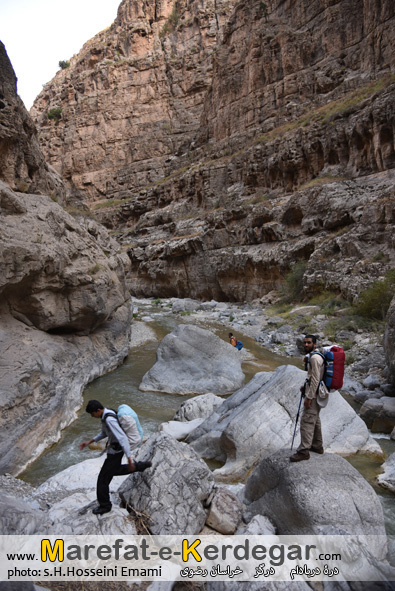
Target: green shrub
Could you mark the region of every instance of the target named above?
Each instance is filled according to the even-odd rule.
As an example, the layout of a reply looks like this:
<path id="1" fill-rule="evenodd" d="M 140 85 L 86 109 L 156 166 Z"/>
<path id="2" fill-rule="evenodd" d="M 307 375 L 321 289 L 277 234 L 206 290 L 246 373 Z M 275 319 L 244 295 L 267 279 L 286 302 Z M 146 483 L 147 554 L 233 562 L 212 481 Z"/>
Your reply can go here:
<path id="1" fill-rule="evenodd" d="M 62 112 L 62 108 L 61 107 L 57 107 L 49 110 L 47 114 L 48 119 L 58 121 L 61 119 Z"/>
<path id="2" fill-rule="evenodd" d="M 282 299 L 285 302 L 294 302 L 298 301 L 302 298 L 303 292 L 303 279 L 307 266 L 307 261 L 301 260 L 296 263 L 285 279 L 285 283 L 281 289 Z"/>
<path id="3" fill-rule="evenodd" d="M 259 5 L 259 8 L 265 18 L 266 21 L 269 13 L 267 4 L 265 2 L 261 1 Z"/>
<path id="4" fill-rule="evenodd" d="M 355 310 L 357 314 L 365 318 L 385 320 L 386 315 L 392 299 L 395 294 L 395 269 L 388 271 L 383 281 L 376 281 L 360 294 L 358 302 L 355 305 Z"/>
<path id="5" fill-rule="evenodd" d="M 320 307 L 320 312 L 326 315 L 330 315 L 334 314 L 340 309 L 349 307 L 350 305 L 342 296 L 337 293 L 332 292 L 327 290 L 323 290 L 323 291 L 309 300 L 309 305 L 316 305 Z"/>
<path id="6" fill-rule="evenodd" d="M 59 63 L 59 67 L 62 69 L 66 69 L 70 67 L 70 62 L 66 60 L 60 60 Z"/>
<path id="7" fill-rule="evenodd" d="M 97 263 L 88 271 L 89 275 L 95 275 L 101 270 L 105 269 L 103 266 Z"/>
<path id="8" fill-rule="evenodd" d="M 347 351 L 345 355 L 345 365 L 348 366 L 353 364 L 356 360 L 356 358 L 352 351 Z"/>
<path id="9" fill-rule="evenodd" d="M 168 19 L 159 34 L 160 37 L 162 38 L 171 33 L 174 32 L 178 25 L 179 21 L 179 16 L 177 6 L 177 2 L 175 2 L 171 13 Z"/>

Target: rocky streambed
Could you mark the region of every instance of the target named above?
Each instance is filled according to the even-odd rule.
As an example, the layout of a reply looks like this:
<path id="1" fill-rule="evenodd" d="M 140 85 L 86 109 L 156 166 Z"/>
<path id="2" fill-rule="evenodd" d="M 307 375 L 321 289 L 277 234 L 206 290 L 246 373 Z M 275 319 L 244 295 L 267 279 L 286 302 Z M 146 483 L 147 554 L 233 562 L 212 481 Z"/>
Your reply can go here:
<path id="1" fill-rule="evenodd" d="M 112 391 L 114 403 L 122 391 L 111 387 L 112 380 L 130 361 L 135 378 L 134 389 L 140 392 L 142 407 L 136 409 L 142 417 L 147 439 L 137 454 L 139 460 L 152 460 L 152 470 L 112 480 L 112 493 L 115 509 L 99 519 L 90 513 L 95 500 L 96 475 L 103 460 L 97 451 L 89 451 L 90 458 L 65 469 L 35 488 L 5 475 L 0 481 L 4 502 L 2 529 L 9 533 L 140 533 L 141 521 L 128 518 L 128 513 L 119 504 L 132 508 L 132 514 L 146 515 L 145 528 L 156 534 L 239 533 L 322 533 L 323 516 L 320 507 L 338 507 L 330 515 L 325 513 L 325 522 L 331 533 L 358 532 L 394 534 L 393 455 L 388 458 L 379 480 L 387 489 L 380 501 L 373 488 L 342 455 L 360 459 L 358 470 L 375 465 L 374 480 L 385 458 L 382 448 L 363 420 L 338 392 L 331 393 L 330 402 L 322 414 L 326 453 L 295 466 L 288 461 L 300 386 L 304 379 L 298 347 L 304 328 L 315 326 L 325 342 L 324 320 L 315 315 L 313 323 L 305 307 L 292 312 L 299 319 L 297 328 L 282 317 L 270 315 L 260 307 L 188 300 L 134 300 L 133 347 L 125 365 L 88 386 L 88 398 L 94 398 L 94 388 L 104 381 L 106 391 Z M 246 382 L 231 395 L 218 396 L 212 383 L 212 392 L 196 396 L 184 385 L 188 394 L 185 398 L 165 390 L 143 392 L 139 389 L 155 364 L 165 360 L 170 368 L 176 356 L 179 383 L 183 383 L 182 368 L 193 373 L 190 350 L 194 346 L 196 367 L 200 369 L 209 358 L 214 363 L 225 351 L 247 375 Z M 392 399 L 380 359 L 381 351 L 375 336 L 361 331 L 355 335 L 354 362 L 348 367 L 344 390 L 359 408 L 358 392 L 372 393 L 375 400 Z M 159 354 L 149 357 L 145 373 L 133 366 L 133 358 L 144 357 L 148 347 L 154 355 L 160 341 Z M 227 342 L 229 327 L 246 344 L 240 355 Z M 301 510 L 305 506 L 304 491 L 321 486 L 319 494 L 309 499 L 311 510 L 308 515 Z M 376 559 L 393 561 L 391 545 L 378 550 Z M 264 360 L 258 356 L 267 346 L 276 352 Z M 175 375 L 162 376 L 174 389 Z M 375 362 L 362 371 L 369 354 Z M 182 345 L 174 352 L 174 334 Z M 148 422 L 149 411 L 157 413 L 156 420 Z M 83 428 L 94 429 L 88 416 Z M 283 498 L 292 509 L 284 513 Z M 167 408 L 158 401 L 172 400 Z M 393 446 L 388 432 L 386 443 Z M 213 378 L 222 381 L 219 371 Z M 78 433 L 74 433 L 73 442 L 75 447 Z M 170 331 L 173 337 L 163 338 Z"/>

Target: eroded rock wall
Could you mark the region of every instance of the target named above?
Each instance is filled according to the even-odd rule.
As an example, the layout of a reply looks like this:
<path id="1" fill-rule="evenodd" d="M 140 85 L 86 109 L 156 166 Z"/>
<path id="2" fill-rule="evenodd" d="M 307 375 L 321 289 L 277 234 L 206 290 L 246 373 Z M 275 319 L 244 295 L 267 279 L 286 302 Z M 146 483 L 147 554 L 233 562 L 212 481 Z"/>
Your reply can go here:
<path id="1" fill-rule="evenodd" d="M 142 2 L 135 0 L 124 0 L 119 7 L 117 18 L 112 26 L 86 43 L 78 55 L 72 57 L 69 68 L 60 71 L 38 96 L 31 111 L 40 130 L 41 144 L 47 159 L 77 193 L 80 189 L 92 201 L 107 198 L 126 199 L 132 192 L 141 190 L 165 177 L 178 153 L 184 153 L 197 131 L 204 100 L 211 78 L 211 55 L 217 42 L 221 24 L 229 13 L 235 0 L 207 0 L 200 2 L 157 0 Z M 58 120 L 48 119 L 48 113 L 55 108 L 60 108 L 62 112 Z"/>
<path id="2" fill-rule="evenodd" d="M 50 170 L 39 147 L 34 124 L 16 93 L 16 78 L 4 48 L 0 43 L 0 327 L 0 459 L 0 472 L 16 474 L 59 438 L 61 430 L 76 418 L 76 413 L 82 402 L 82 390 L 89 381 L 116 367 L 128 355 L 131 329 L 131 314 L 128 284 L 129 259 L 104 228 L 89 218 L 74 219 L 59 203 L 67 203 L 68 195 L 65 185 L 55 172 Z"/>
<path id="3" fill-rule="evenodd" d="M 46 162 L 39 144 L 37 131 L 34 123 L 24 107 L 23 103 L 17 94 L 17 80 L 3 43 L 0 40 L 0 179 L 5 181 L 12 188 L 19 191 L 51 195 L 63 203 L 66 197 L 66 188 L 57 174 Z"/>
<path id="4" fill-rule="evenodd" d="M 32 111 L 41 130 L 45 154 L 76 190 L 86 190 L 91 201 L 102 200 L 95 216 L 115 232 L 131 257 L 135 294 L 146 295 L 248 300 L 260 297 L 280 285 L 297 259 L 309 262 L 304 284 L 307 292 L 331 288 L 353 299 L 369 282 L 382 276 L 393 264 L 393 193 L 395 102 L 394 4 L 388 0 L 381 2 L 349 0 L 328 3 L 322 0 L 225 2 L 168 2 L 123 0 L 114 25 L 88 42 L 77 56 L 72 57 L 70 69 L 59 72 L 38 97 Z M 58 105 L 64 110 L 58 123 L 47 121 L 48 110 Z"/>

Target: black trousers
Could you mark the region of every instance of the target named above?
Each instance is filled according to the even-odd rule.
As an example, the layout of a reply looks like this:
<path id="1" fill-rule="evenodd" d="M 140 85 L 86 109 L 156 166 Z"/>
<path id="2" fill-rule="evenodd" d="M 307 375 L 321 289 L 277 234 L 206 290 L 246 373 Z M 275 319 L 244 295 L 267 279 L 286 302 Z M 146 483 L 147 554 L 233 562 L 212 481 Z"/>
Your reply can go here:
<path id="1" fill-rule="evenodd" d="M 97 498 L 98 502 L 101 507 L 109 508 L 112 506 L 109 493 L 109 486 L 114 476 L 121 475 L 126 475 L 130 473 L 129 464 L 121 464 L 123 454 L 123 450 L 120 453 L 108 454 L 99 474 L 97 482 Z"/>

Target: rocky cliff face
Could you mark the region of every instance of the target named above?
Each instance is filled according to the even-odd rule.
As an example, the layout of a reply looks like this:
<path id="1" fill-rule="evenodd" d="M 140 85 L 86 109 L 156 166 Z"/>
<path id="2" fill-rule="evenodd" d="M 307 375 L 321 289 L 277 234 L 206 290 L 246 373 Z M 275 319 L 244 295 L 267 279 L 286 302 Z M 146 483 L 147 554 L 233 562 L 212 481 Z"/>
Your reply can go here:
<path id="1" fill-rule="evenodd" d="M 15 75 L 2 44 L 0 50 L 0 65 L 2 96 L 0 103 L 0 148 L 2 152 L 0 171 L 0 351 L 2 362 L 0 369 L 0 412 L 2 425 L 0 439 L 0 472 L 19 473 L 27 464 L 60 436 L 60 430 L 76 418 L 76 412 L 81 404 L 81 392 L 87 382 L 118 365 L 128 353 L 129 348 L 131 319 L 127 281 L 130 261 L 103 227 L 89 219 L 77 221 L 56 202 L 66 200 L 66 187 L 55 172 L 51 172 L 38 145 L 34 124 L 16 93 Z M 21 192 L 21 182 L 26 182 L 25 191 L 34 190 L 38 192 L 56 191 L 50 195 Z"/>
<path id="2" fill-rule="evenodd" d="M 7 55 L 4 45 L 0 40 L 0 179 L 4 180 L 11 188 L 24 192 L 31 192 L 50 195 L 64 202 L 66 194 L 66 188 L 57 174 L 46 162 L 39 144 L 37 132 L 34 124 L 17 93 L 17 79 Z"/>
<path id="3" fill-rule="evenodd" d="M 105 198 L 123 199 L 164 177 L 177 154 L 185 152 L 198 129 L 204 99 L 211 80 L 212 61 L 211 56 L 216 45 L 221 24 L 229 13 L 234 0 L 206 0 L 202 2 L 163 0 L 138 1 L 126 0 L 119 7 L 117 19 L 112 26 L 86 43 L 79 54 L 70 60 L 70 67 L 60 72 L 44 89 L 36 100 L 31 113 L 40 129 L 41 145 L 48 160 L 76 192 L 81 191 L 92 201 Z M 48 119 L 54 108 L 62 109 L 58 120 Z"/>
<path id="4" fill-rule="evenodd" d="M 394 216 L 394 131 L 395 53 L 393 45 L 395 14 L 393 1 L 347 0 L 326 3 L 322 0 L 222 2 L 139 2 L 123 0 L 113 26 L 87 43 L 68 69 L 58 73 L 36 100 L 33 112 L 43 138 L 43 148 L 49 160 L 77 191 L 84 189 L 92 200 L 103 200 L 97 217 L 117 233 L 131 259 L 136 295 L 181 296 L 235 300 L 254 299 L 279 286 L 297 259 L 306 261 L 305 291 L 336 290 L 351 298 L 394 264 L 393 244 Z M 56 123 L 48 121 L 48 109 L 62 107 L 61 119 Z"/>

